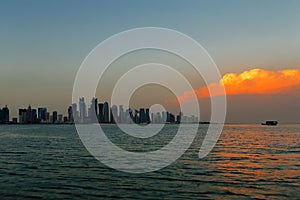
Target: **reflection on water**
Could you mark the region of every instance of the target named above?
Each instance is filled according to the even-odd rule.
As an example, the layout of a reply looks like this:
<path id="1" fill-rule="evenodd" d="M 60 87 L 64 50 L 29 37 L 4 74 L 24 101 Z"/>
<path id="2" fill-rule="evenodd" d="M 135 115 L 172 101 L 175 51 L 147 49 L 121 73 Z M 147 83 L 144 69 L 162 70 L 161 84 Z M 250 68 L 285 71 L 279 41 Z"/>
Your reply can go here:
<path id="1" fill-rule="evenodd" d="M 264 199 L 268 198 L 287 199 L 299 199 L 300 179 L 300 125 L 282 125 L 275 127 L 270 127 L 251 125 L 226 125 L 218 143 L 210 154 L 202 160 L 198 159 L 198 152 L 207 126 L 201 125 L 198 136 L 189 150 L 177 161 L 171 165 L 159 171 L 145 174 L 130 174 L 117 171 L 106 167 L 92 157 L 86 150 L 79 139 L 73 126 L 35 126 L 0 126 L 0 193 L 1 199 L 32 198 L 44 197 L 48 199 L 69 198 L 85 199 L 118 198 L 184 199 L 203 198 L 213 199 L 252 198 Z M 177 126 L 168 126 L 164 129 L 162 134 L 144 141 L 128 138 L 124 135 L 119 133 L 117 127 L 108 125 L 104 127 L 110 139 L 125 149 L 135 151 L 143 151 L 157 149 L 164 145 L 174 136 Z"/>

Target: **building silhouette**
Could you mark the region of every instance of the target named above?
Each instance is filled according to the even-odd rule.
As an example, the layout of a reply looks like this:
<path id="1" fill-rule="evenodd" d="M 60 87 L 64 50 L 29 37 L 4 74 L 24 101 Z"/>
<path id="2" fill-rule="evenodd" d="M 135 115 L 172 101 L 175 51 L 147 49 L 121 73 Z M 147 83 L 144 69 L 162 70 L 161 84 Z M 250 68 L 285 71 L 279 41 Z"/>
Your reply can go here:
<path id="1" fill-rule="evenodd" d="M 86 112 L 86 106 L 84 97 L 83 97 L 79 99 L 79 121 L 80 123 L 84 123 L 87 115 L 86 114 L 87 110 Z"/>
<path id="2" fill-rule="evenodd" d="M 126 113 L 124 112 L 123 105 L 119 105 L 119 123 L 125 123 L 126 119 L 125 120 L 126 116 Z"/>
<path id="3" fill-rule="evenodd" d="M 7 123 L 34 124 L 43 123 L 43 124 L 48 123 L 62 123 L 71 124 L 75 122 L 78 123 L 134 123 L 138 124 L 159 123 L 177 124 L 184 123 L 199 123 L 198 117 L 193 115 L 191 116 L 184 116 L 181 111 L 177 116 L 167 111 L 165 111 L 154 113 L 150 113 L 150 109 L 148 108 L 131 109 L 130 107 L 124 111 L 123 105 L 119 105 L 119 108 L 117 105 L 109 106 L 108 102 L 98 103 L 98 98 L 92 98 L 90 105 L 88 105 L 88 112 L 84 97 L 80 97 L 79 100 L 79 107 L 75 102 L 67 108 L 67 114 L 68 115 L 64 116 L 56 111 L 52 111 L 52 115 L 48 112 L 46 107 L 40 107 L 37 109 L 32 108 L 30 104 L 27 108 L 19 108 L 18 113 L 18 118 L 13 117 L 11 122 L 10 119 L 10 113 L 8 107 L 6 106 L 0 109 L 0 124 Z"/>
<path id="4" fill-rule="evenodd" d="M 24 124 L 27 123 L 27 109 L 19 109 L 19 122 L 20 124 Z"/>
<path id="5" fill-rule="evenodd" d="M 140 108 L 139 113 L 139 123 L 145 123 L 146 121 L 145 112 L 144 108 Z"/>
<path id="6" fill-rule="evenodd" d="M 98 106 L 98 111 L 99 109 L 98 114 L 98 121 L 101 123 L 105 122 L 104 121 L 104 104 L 103 103 L 99 103 Z"/>
<path id="7" fill-rule="evenodd" d="M 111 123 L 115 123 L 118 122 L 118 107 L 115 105 L 114 104 L 111 108 L 110 117 L 110 121 Z"/>
<path id="8" fill-rule="evenodd" d="M 72 116 L 73 114 L 72 119 L 74 119 L 70 121 L 72 122 L 76 122 L 74 121 L 78 122 L 79 120 L 79 116 L 77 108 L 77 105 L 78 104 L 74 103 L 70 106 L 72 106 Z M 70 120 L 70 115 L 69 118 Z"/>
<path id="9" fill-rule="evenodd" d="M 57 111 L 53 111 L 52 118 L 51 124 L 52 123 L 57 123 L 58 121 L 58 115 Z"/>
<path id="10" fill-rule="evenodd" d="M 32 113 L 31 106 L 29 105 L 26 111 L 26 123 L 27 123 L 31 124 L 32 122 Z"/>
<path id="11" fill-rule="evenodd" d="M 46 118 L 47 108 L 38 108 L 38 121 L 41 122 L 46 122 Z"/>
<path id="12" fill-rule="evenodd" d="M 145 119 L 146 117 L 146 122 L 148 125 L 151 121 L 150 119 L 150 115 L 149 111 L 150 113 L 149 108 L 147 108 L 146 111 L 145 116 L 146 114 Z"/>
<path id="13" fill-rule="evenodd" d="M 104 119 L 103 123 L 109 123 L 110 122 L 109 119 L 109 109 L 110 111 L 108 102 L 104 102 L 103 107 L 103 117 Z"/>
<path id="14" fill-rule="evenodd" d="M 93 123 L 97 123 L 98 121 L 98 102 L 97 98 L 93 98 L 91 102 L 91 104 L 89 116 L 91 122 Z"/>
<path id="15" fill-rule="evenodd" d="M 9 123 L 9 118 L 10 120 L 9 115 L 9 110 L 7 106 L 7 105 L 1 109 L 0 110 L 0 123 L 4 123 L 5 124 Z"/>
<path id="16" fill-rule="evenodd" d="M 68 112 L 68 116 L 66 120 L 63 121 L 74 122 L 73 113 L 73 107 L 71 106 L 69 106 L 67 112 Z"/>

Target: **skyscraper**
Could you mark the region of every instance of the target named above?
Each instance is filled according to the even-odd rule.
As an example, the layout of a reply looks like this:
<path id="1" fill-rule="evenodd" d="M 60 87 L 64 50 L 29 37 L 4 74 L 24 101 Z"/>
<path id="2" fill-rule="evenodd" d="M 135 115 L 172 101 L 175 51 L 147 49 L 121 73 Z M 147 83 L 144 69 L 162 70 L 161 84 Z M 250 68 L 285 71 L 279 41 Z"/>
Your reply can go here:
<path id="1" fill-rule="evenodd" d="M 105 123 L 109 123 L 109 106 L 108 102 L 104 102 L 103 107 L 103 122 Z"/>
<path id="2" fill-rule="evenodd" d="M 87 113 L 86 108 L 86 106 L 84 97 L 83 97 L 79 99 L 79 122 L 82 123 L 85 121 L 86 115 L 86 111 Z"/>
<path id="3" fill-rule="evenodd" d="M 127 123 L 131 123 L 134 122 L 134 118 L 133 113 L 131 108 L 129 108 L 128 111 L 128 115 L 126 121 Z"/>
<path id="4" fill-rule="evenodd" d="M 91 106 L 89 110 L 89 114 L 88 112 L 89 116 L 90 122 L 95 123 L 99 122 L 98 121 L 98 102 L 97 98 L 93 98 L 91 102 Z"/>
<path id="5" fill-rule="evenodd" d="M 181 123 L 182 113 L 181 111 L 178 116 L 177 114 L 176 121 L 176 123 L 179 124 Z"/>
<path id="6" fill-rule="evenodd" d="M 140 116 L 139 119 L 139 123 L 146 123 L 146 116 L 145 109 L 144 108 L 140 108 L 139 115 Z"/>
<path id="7" fill-rule="evenodd" d="M 162 123 L 165 123 L 167 120 L 167 113 L 164 111 L 162 111 Z"/>
<path id="8" fill-rule="evenodd" d="M 9 110 L 7 106 L 6 106 L 1 109 L 0 110 L 0 123 L 9 123 Z"/>
<path id="9" fill-rule="evenodd" d="M 19 109 L 19 123 L 22 124 L 27 123 L 26 119 L 27 120 L 26 114 L 27 116 L 27 110 L 25 109 Z"/>
<path id="10" fill-rule="evenodd" d="M 148 125 L 151 121 L 150 120 L 150 117 L 149 108 L 146 109 L 145 117 L 145 121 Z"/>
<path id="11" fill-rule="evenodd" d="M 1 108 L 0 111 L 0 124 L 3 123 L 3 112 Z"/>
<path id="12" fill-rule="evenodd" d="M 29 105 L 27 110 L 26 111 L 26 123 L 27 123 L 31 124 L 32 122 L 32 110 L 30 105 Z"/>
<path id="13" fill-rule="evenodd" d="M 63 123 L 63 116 L 64 115 L 60 114 L 58 116 L 57 122 L 59 123 Z"/>
<path id="14" fill-rule="evenodd" d="M 74 107 L 70 106 L 68 108 L 68 114 L 67 121 L 71 122 L 72 124 L 74 122 L 73 113 L 73 108 Z"/>
<path id="15" fill-rule="evenodd" d="M 125 113 L 123 107 L 123 105 L 119 105 L 119 123 L 124 123 L 125 121 Z"/>
<path id="16" fill-rule="evenodd" d="M 113 105 L 111 109 L 111 114 L 110 121 L 111 123 L 115 123 L 118 122 L 118 109 L 116 105 Z"/>
<path id="17" fill-rule="evenodd" d="M 2 108 L 3 122 L 4 123 L 9 123 L 9 118 L 10 120 L 9 115 L 9 110 L 7 106 L 6 104 L 6 106 Z"/>
<path id="18" fill-rule="evenodd" d="M 104 121 L 104 104 L 103 103 L 99 103 L 98 106 L 99 110 L 98 114 L 99 112 L 98 117 L 98 119 L 100 123 L 103 123 Z"/>
<path id="19" fill-rule="evenodd" d="M 140 121 L 139 111 L 135 109 L 134 119 L 133 117 L 133 119 L 134 123 L 138 124 Z"/>
<path id="20" fill-rule="evenodd" d="M 37 123 L 37 110 L 36 109 L 32 109 L 31 116 L 31 120 L 33 124 Z"/>
<path id="21" fill-rule="evenodd" d="M 78 117 L 79 117 L 77 108 L 77 104 L 75 103 L 73 103 L 72 106 L 73 121 L 79 122 L 77 121 L 79 120 Z"/>
<path id="22" fill-rule="evenodd" d="M 157 112 L 156 115 L 155 119 L 155 123 L 163 123 L 162 117 L 160 112 Z"/>
<path id="23" fill-rule="evenodd" d="M 53 111 L 52 119 L 52 123 L 57 123 L 58 121 L 58 115 L 57 111 Z"/>
<path id="24" fill-rule="evenodd" d="M 47 108 L 38 108 L 38 119 L 42 121 L 46 121 L 46 116 Z"/>
<path id="25" fill-rule="evenodd" d="M 46 114 L 46 121 L 45 119 L 46 123 L 50 123 L 50 113 L 48 112 L 46 112 L 45 116 Z"/>

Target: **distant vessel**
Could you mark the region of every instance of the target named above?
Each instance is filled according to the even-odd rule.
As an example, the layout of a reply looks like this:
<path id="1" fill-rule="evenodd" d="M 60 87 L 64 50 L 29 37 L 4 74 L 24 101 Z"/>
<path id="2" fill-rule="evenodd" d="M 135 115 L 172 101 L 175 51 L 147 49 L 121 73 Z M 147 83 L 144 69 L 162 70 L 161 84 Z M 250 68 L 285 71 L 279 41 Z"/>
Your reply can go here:
<path id="1" fill-rule="evenodd" d="M 272 121 L 274 120 L 270 121 L 266 121 L 265 123 L 261 123 L 261 125 L 274 126 L 276 126 L 278 123 L 278 121 Z"/>
<path id="2" fill-rule="evenodd" d="M 208 121 L 200 121 L 199 124 L 210 124 L 210 122 Z"/>

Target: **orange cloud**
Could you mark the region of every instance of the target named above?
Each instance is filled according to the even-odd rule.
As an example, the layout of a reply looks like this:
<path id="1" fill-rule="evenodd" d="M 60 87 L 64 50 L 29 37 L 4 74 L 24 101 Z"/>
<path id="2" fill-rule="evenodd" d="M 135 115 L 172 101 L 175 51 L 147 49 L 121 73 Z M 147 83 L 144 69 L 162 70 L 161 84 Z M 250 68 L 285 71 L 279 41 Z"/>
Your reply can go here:
<path id="1" fill-rule="evenodd" d="M 219 83 L 213 83 L 207 86 L 201 87 L 199 89 L 192 91 L 187 91 L 181 96 L 172 101 L 175 102 L 180 102 L 184 101 L 189 100 L 194 91 L 198 98 L 198 99 L 205 98 L 212 96 L 224 95 L 224 91 L 222 86 L 224 86 L 226 95 L 253 94 L 283 94 L 294 93 L 299 92 L 300 86 L 300 70 L 295 69 L 291 69 L 276 71 L 272 71 L 261 69 L 253 69 L 251 70 L 245 71 L 239 74 L 235 73 L 231 73 L 225 74 L 222 78 Z M 210 89 L 211 95 L 209 92 Z"/>

